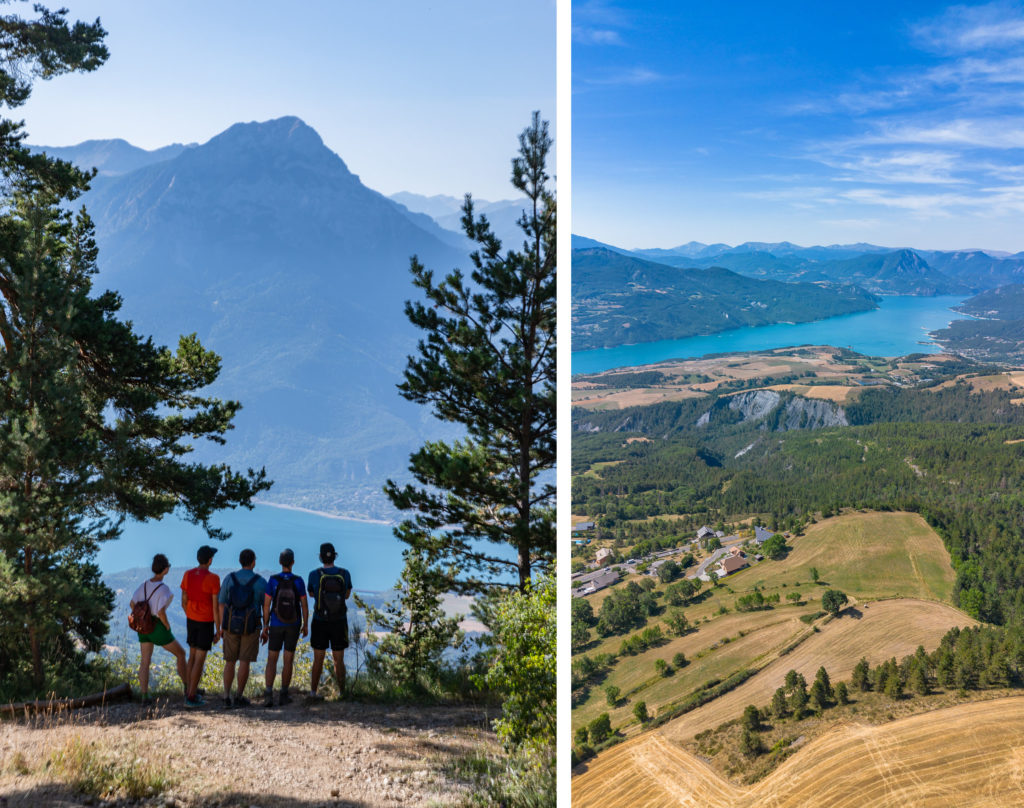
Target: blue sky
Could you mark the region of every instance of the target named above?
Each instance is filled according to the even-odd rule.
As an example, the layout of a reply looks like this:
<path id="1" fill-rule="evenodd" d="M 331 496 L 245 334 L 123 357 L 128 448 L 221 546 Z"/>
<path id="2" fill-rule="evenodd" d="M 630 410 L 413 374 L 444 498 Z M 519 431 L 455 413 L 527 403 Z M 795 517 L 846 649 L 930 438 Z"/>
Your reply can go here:
<path id="1" fill-rule="evenodd" d="M 517 138 L 535 108 L 555 122 L 555 0 L 433 0 L 429 4 L 411 0 L 316 0 L 299 5 L 253 0 L 237 3 L 184 0 L 170 4 L 133 0 L 67 1 L 72 18 L 103 20 L 112 57 L 99 71 L 37 83 L 30 102 L 14 114 L 25 119 L 32 144 L 68 145 L 88 139 L 120 137 L 147 149 L 175 142 L 202 142 L 236 122 L 267 119 L 292 114 L 304 118 L 368 185 L 387 194 L 402 190 L 460 196 L 467 190 L 484 199 L 507 198 L 516 194 L 508 183 L 510 160 L 517 148 Z"/>
<path id="2" fill-rule="evenodd" d="M 938 249 L 979 248 L 1024 251 L 1024 3 L 950 5 L 932 2 L 843 3 L 771 2 L 692 3 L 577 0 L 573 3 L 573 232 L 625 247 L 667 247 L 687 242 L 792 241 L 806 245 L 859 242 Z"/>

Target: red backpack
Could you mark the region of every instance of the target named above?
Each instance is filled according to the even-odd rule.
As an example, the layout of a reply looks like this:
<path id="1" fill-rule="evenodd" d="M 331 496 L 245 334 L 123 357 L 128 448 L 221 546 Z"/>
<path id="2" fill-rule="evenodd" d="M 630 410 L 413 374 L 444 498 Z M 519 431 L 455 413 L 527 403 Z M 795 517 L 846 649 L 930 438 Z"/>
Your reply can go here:
<path id="1" fill-rule="evenodd" d="M 145 599 L 141 602 L 134 604 L 128 618 L 129 627 L 140 634 L 149 634 L 155 629 L 155 619 L 153 615 L 149 603 L 150 595 L 144 585 L 144 589 Z M 154 593 L 158 590 L 154 589 Z"/>

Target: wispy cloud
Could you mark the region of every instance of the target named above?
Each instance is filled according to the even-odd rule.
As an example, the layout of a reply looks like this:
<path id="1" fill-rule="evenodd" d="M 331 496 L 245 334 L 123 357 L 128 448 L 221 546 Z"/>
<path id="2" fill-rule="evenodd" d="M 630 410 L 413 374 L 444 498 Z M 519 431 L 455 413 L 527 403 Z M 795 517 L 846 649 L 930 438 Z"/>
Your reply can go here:
<path id="1" fill-rule="evenodd" d="M 646 85 L 664 81 L 670 78 L 656 71 L 643 67 L 638 66 L 607 73 L 603 76 L 584 79 L 585 84 L 596 86 Z"/>
<path id="2" fill-rule="evenodd" d="M 629 27 L 629 19 L 626 13 L 612 4 L 601 0 L 591 0 L 577 4 L 573 6 L 573 22 L 572 35 L 573 41 L 580 44 L 621 46 L 625 44 L 621 33 L 622 29 Z"/>
<path id="3" fill-rule="evenodd" d="M 876 144 L 913 144 L 973 147 L 995 149 L 1011 149 L 1024 148 L 1024 117 L 1017 116 L 1007 117 L 996 117 L 952 120 L 947 122 L 921 125 L 912 123 L 882 122 L 874 133 L 849 142 L 865 145 Z"/>
<path id="4" fill-rule="evenodd" d="M 911 31 L 916 41 L 925 48 L 941 53 L 963 53 L 992 48 L 1012 47 L 1024 42 L 1024 11 L 1017 5 L 1004 2 L 997 2 L 979 6 L 952 6 L 939 16 L 912 26 Z"/>
<path id="5" fill-rule="evenodd" d="M 821 157 L 819 161 L 847 173 L 836 178 L 840 181 L 870 181 L 889 184 L 959 184 L 967 181 L 955 174 L 960 166 L 956 156 L 948 152 L 936 151 L 896 151 L 883 154 L 858 154 L 851 157 Z"/>
<path id="6" fill-rule="evenodd" d="M 599 45 L 625 45 L 619 32 L 615 30 L 605 29 L 574 27 L 573 32 L 573 39 L 576 43 Z"/>

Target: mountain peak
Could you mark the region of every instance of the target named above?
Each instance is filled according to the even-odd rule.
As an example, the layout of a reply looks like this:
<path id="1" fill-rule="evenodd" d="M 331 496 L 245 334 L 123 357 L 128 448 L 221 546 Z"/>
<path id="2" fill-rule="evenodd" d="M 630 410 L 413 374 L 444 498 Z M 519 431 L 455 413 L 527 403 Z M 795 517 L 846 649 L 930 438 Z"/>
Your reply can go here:
<path id="1" fill-rule="evenodd" d="M 314 151 L 326 148 L 319 134 L 311 127 L 296 116 L 284 116 L 276 119 L 235 124 L 209 140 L 207 146 L 226 144 L 234 148 L 238 148 L 247 146 L 260 148 L 270 146 L 277 148 L 284 147 L 298 151 Z"/>

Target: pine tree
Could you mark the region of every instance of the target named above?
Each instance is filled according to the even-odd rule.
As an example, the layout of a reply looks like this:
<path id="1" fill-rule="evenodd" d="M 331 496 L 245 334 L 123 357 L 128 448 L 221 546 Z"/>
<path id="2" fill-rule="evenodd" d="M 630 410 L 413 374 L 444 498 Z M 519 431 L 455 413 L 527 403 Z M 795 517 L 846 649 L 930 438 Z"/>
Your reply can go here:
<path id="1" fill-rule="evenodd" d="M 414 284 L 427 300 L 406 303 L 406 315 L 425 335 L 408 362 L 400 392 L 406 399 L 430 406 L 435 417 L 462 426 L 466 437 L 452 442 L 431 441 L 411 456 L 410 470 L 418 484 L 387 483 L 386 492 L 397 509 L 415 512 L 415 516 L 402 522 L 395 535 L 424 554 L 441 587 L 463 593 L 480 593 L 511 575 L 520 590 L 525 590 L 536 567 L 546 571 L 555 557 L 554 483 L 538 478 L 553 468 L 555 457 L 555 203 L 545 166 L 551 143 L 547 124 L 534 112 L 532 123 L 520 136 L 519 155 L 512 162 L 512 185 L 527 197 L 528 206 L 518 223 L 525 237 L 520 249 L 504 252 L 485 217 L 476 217 L 470 196 L 465 199 L 462 222 L 465 233 L 479 248 L 470 256 L 474 267 L 468 279 L 457 269 L 440 281 L 414 257 L 410 265 Z M 501 551 L 512 547 L 514 560 Z"/>
<path id="2" fill-rule="evenodd" d="M 215 381 L 220 361 L 193 337 L 182 338 L 177 353 L 153 345 L 117 318 L 120 300 L 115 293 L 91 294 L 98 256 L 90 220 L 83 210 L 75 217 L 60 205 L 67 200 L 31 181 L 19 181 L 0 220 L 0 550 L 6 562 L 0 571 L 0 674 L 10 691 L 69 690 L 83 667 L 85 651 L 99 651 L 113 600 L 92 560 L 100 542 L 117 536 L 119 524 L 108 519 L 114 513 L 142 519 L 159 517 L 179 508 L 189 520 L 203 525 L 211 536 L 225 536 L 208 521 L 217 509 L 244 504 L 270 485 L 262 471 L 239 474 L 226 467 L 186 463 L 190 440 L 205 437 L 221 444 L 239 404 L 198 396 L 196 391 Z"/>
<path id="3" fill-rule="evenodd" d="M 378 608 L 366 603 L 357 594 L 355 603 L 365 611 L 367 627 L 377 644 L 375 653 L 368 657 L 369 669 L 376 675 L 418 694 L 423 692 L 437 677 L 445 650 L 462 648 L 464 639 L 457 617 L 446 617 L 442 607 L 442 596 L 432 586 L 424 561 L 420 554 L 407 551 L 397 598 Z"/>
<path id="4" fill-rule="evenodd" d="M 787 702 L 786 695 L 784 688 L 780 687 L 774 692 L 771 704 L 771 714 L 774 719 L 784 719 L 789 713 Z"/>

